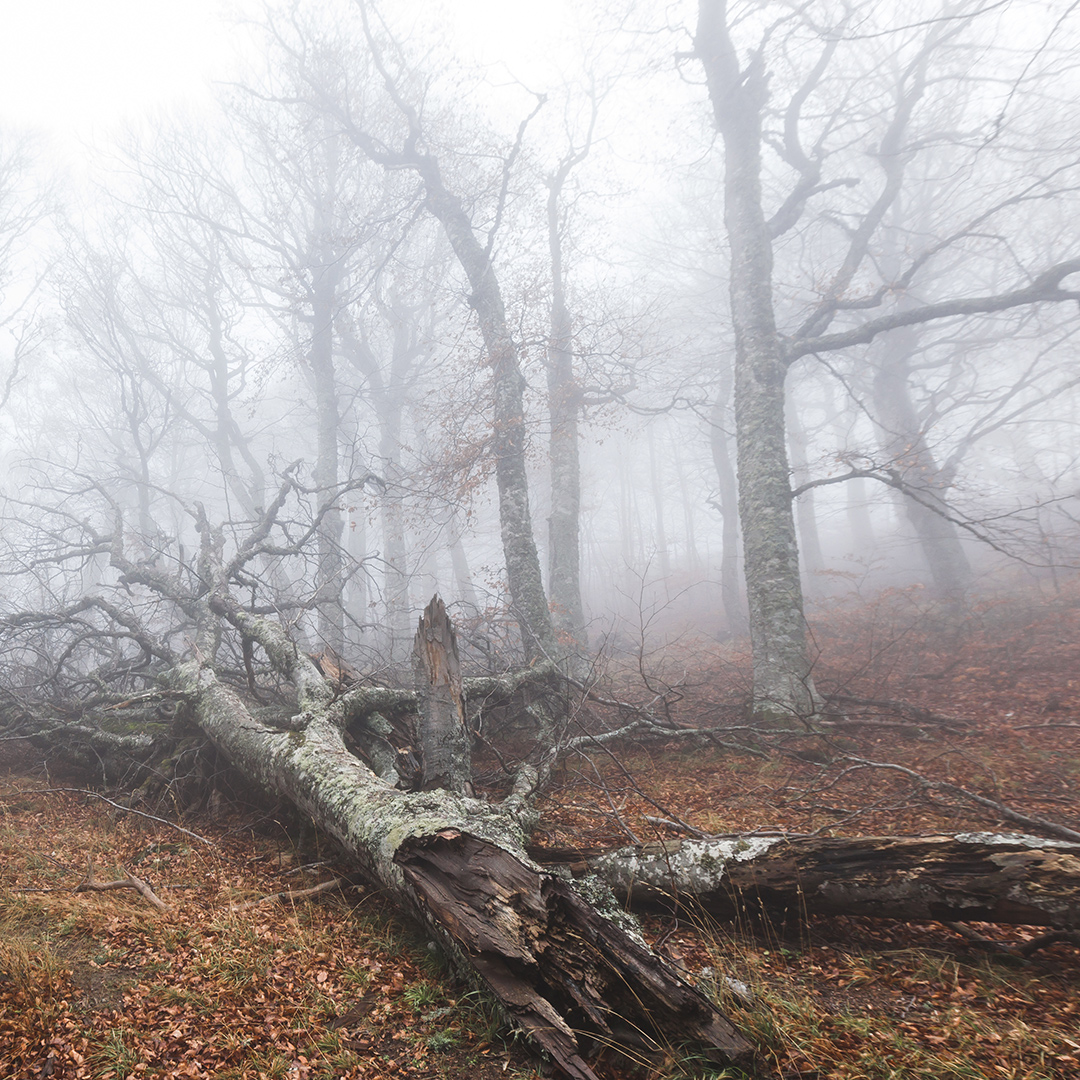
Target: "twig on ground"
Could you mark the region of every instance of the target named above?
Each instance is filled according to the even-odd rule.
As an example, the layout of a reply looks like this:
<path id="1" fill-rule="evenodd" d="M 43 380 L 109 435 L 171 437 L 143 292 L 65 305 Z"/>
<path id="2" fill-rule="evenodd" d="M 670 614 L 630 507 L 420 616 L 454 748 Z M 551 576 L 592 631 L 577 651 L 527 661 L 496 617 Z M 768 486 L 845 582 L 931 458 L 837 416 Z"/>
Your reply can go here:
<path id="1" fill-rule="evenodd" d="M 300 890 L 285 890 L 230 908 L 235 912 L 245 911 L 263 904 L 273 902 L 293 903 L 299 900 L 305 900 L 339 889 L 343 891 L 348 888 L 363 888 L 364 878 L 358 874 L 339 877 L 312 887 Z"/>
<path id="2" fill-rule="evenodd" d="M 1080 947 L 1080 932 L 1073 930 L 1054 930 L 1043 934 L 1028 941 L 1015 944 L 1000 942 L 981 934 L 965 923 L 957 922 L 946 922 L 945 925 L 979 947 L 995 954 L 1003 954 L 1019 960 L 1024 960 L 1043 949 L 1062 942 L 1067 942 Z"/>
<path id="3" fill-rule="evenodd" d="M 1020 954 L 1027 957 L 1042 949 L 1061 942 L 1067 942 L 1080 947 L 1080 932 L 1069 930 L 1054 930 L 1041 935 L 1017 947 Z"/>
<path id="4" fill-rule="evenodd" d="M 149 902 L 160 910 L 168 910 L 167 906 L 154 892 L 146 882 L 132 874 L 123 867 L 119 867 L 125 878 L 103 883 L 95 878 L 92 860 L 88 860 L 88 868 L 87 879 L 74 888 L 74 892 L 95 891 L 107 891 L 124 888 L 130 888 L 135 890 Z"/>
<path id="5" fill-rule="evenodd" d="M 944 792 L 955 795 L 992 810 L 1004 819 L 1064 840 L 1080 842 L 1080 832 L 1044 818 L 1023 814 L 995 800 L 987 798 L 960 786 L 944 781 L 935 781 L 909 768 L 893 763 L 874 762 L 846 754 L 845 759 L 855 763 L 843 771 L 837 779 L 857 770 L 868 768 L 895 771 L 907 776 L 924 790 Z"/>
<path id="6" fill-rule="evenodd" d="M 1080 724 L 1074 723 L 1042 723 L 1040 724 L 1012 725 L 1013 730 L 1063 729 L 1080 729 Z"/>
<path id="7" fill-rule="evenodd" d="M 670 829 L 674 831 L 687 833 L 699 839 L 707 839 L 712 837 L 712 834 L 703 831 L 684 822 L 678 821 L 673 821 L 666 818 L 645 815 L 645 820 L 650 824 L 656 826 Z"/>
<path id="8" fill-rule="evenodd" d="M 959 728 L 970 728 L 970 722 L 958 717 L 946 716 L 917 705 L 902 700 L 866 698 L 845 694 L 830 694 L 826 696 L 826 702 L 835 702 L 873 708 L 886 709 L 907 717 L 917 724 Z"/>
<path id="9" fill-rule="evenodd" d="M 15 792 L 0 793 L 0 798 L 24 797 L 32 795 L 62 793 L 77 794 L 98 799 L 123 812 L 133 814 L 166 826 L 194 839 L 210 848 L 214 847 L 214 843 L 198 834 L 165 819 L 118 803 L 98 793 L 88 789 L 74 788 L 46 788 L 44 789 L 27 789 Z"/>

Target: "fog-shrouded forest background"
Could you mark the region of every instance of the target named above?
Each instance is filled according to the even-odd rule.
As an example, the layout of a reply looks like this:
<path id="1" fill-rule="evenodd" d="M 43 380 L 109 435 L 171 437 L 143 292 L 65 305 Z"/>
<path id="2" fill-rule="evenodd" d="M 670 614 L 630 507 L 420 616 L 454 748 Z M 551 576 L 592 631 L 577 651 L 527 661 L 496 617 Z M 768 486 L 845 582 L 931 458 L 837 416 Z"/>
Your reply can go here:
<path id="1" fill-rule="evenodd" d="M 241 933 L 249 906 L 365 885 L 412 922 L 568 1078 L 623 1077 L 620 1053 L 655 1076 L 688 1075 L 699 1048 L 711 1073 L 818 1076 L 844 1044 L 846 1076 L 1072 1076 L 1080 839 L 1076 809 L 1075 636 L 1080 464 L 1080 0 L 923 0 L 900 6 L 855 0 L 583 0 L 490 34 L 478 5 L 280 0 L 235 21 L 235 55 L 203 98 L 144 110 L 76 145 L 12 124 L 0 134 L 0 753 L 14 776 L 0 831 L 0 881 L 10 893 L 62 891 L 19 868 L 35 818 L 19 798 L 95 798 L 198 843 L 152 865 L 196 875 L 175 907 L 196 924 L 228 917 L 218 938 L 247 963 L 264 931 L 273 957 L 212 997 L 151 982 L 128 998 L 146 1028 L 71 1016 L 64 974 L 26 1010 L 42 969 L 6 946 L 52 924 L 26 901 L 0 928 L 0 1050 L 36 1075 L 172 1075 L 386 1076 L 408 1042 L 416 1072 L 457 1002 L 423 1014 L 441 990 L 408 995 L 372 968 L 348 986 L 381 986 L 400 1033 L 349 1037 L 370 1006 L 338 1015 L 328 970 L 275 976 L 288 934 L 275 918 Z M 875 920 L 928 923 L 1023 965 L 1057 947 L 1053 994 L 1026 968 L 1024 988 L 930 991 L 919 970 L 859 1000 L 898 1048 L 864 1071 L 862 1060 L 888 1042 L 876 1026 L 844 1029 L 819 990 L 840 968 L 826 957 L 806 967 L 813 1007 L 768 1000 L 770 950 L 757 991 L 719 975 L 722 939 L 664 950 L 686 909 L 744 923 L 749 934 L 845 918 L 837 942 Z M 308 871 L 339 861 L 341 878 L 235 906 L 220 852 L 270 824 L 286 832 Z M 80 893 L 127 888 L 170 910 L 133 872 L 101 883 L 91 851 Z M 619 905 L 650 905 L 676 920 L 648 945 Z M 216 828 L 240 809 L 259 814 L 210 840 L 175 819 Z M 190 943 L 168 931 L 154 962 L 169 966 Z M 99 934 L 86 910 L 62 924 Z M 954 1072 L 937 1068 L 965 1031 Z M 278 1064 L 252 1066 L 269 1038 Z M 288 996 L 316 980 L 307 1005 Z"/>
<path id="2" fill-rule="evenodd" d="M 233 81 L 216 84 L 214 108 L 160 113 L 121 132 L 75 171 L 51 168 L 49 146 L 30 132 L 4 131 L 2 161 L 4 606 L 45 610 L 117 583 L 112 544 L 135 563 L 175 577 L 196 574 L 200 514 L 235 552 L 287 486 L 266 551 L 243 567 L 243 585 L 314 650 L 328 648 L 365 665 L 397 664 L 409 653 L 416 614 L 438 590 L 459 618 L 514 648 L 516 614 L 499 529 L 500 383 L 477 297 L 422 172 L 431 162 L 499 289 L 523 402 L 521 445 L 535 543 L 557 627 L 591 647 L 634 640 L 641 623 L 721 639 L 745 632 L 747 615 L 737 506 L 736 341 L 731 302 L 733 215 L 714 110 L 726 91 L 707 81 L 689 5 L 576 6 L 560 53 L 521 76 L 496 57 L 455 54 L 448 10 L 277 5 L 252 27 Z M 786 459 L 806 601 L 903 585 L 951 600 L 1028 575 L 1048 581 L 1067 573 L 1076 555 L 1076 310 L 1065 274 L 1040 291 L 1042 275 L 1076 255 L 1078 140 L 1073 21 L 1056 4 L 954 4 L 899 11 L 883 5 L 736 5 L 726 14 L 742 91 L 761 73 L 757 141 L 777 340 L 784 345 Z"/>

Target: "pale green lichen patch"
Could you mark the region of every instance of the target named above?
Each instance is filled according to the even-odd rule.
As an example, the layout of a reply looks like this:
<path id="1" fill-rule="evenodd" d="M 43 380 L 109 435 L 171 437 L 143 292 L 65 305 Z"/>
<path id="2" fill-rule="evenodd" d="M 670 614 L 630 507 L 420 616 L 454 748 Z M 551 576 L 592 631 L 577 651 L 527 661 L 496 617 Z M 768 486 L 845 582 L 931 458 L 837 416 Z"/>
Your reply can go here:
<path id="1" fill-rule="evenodd" d="M 674 848 L 666 844 L 663 853 L 655 854 L 649 849 L 625 849 L 600 858 L 593 865 L 606 880 L 616 883 L 620 889 L 630 892 L 644 888 L 666 894 L 671 891 L 672 882 L 679 882 L 682 890 L 707 891 L 715 888 L 723 878 L 725 869 L 730 863 L 750 861 L 760 856 L 782 841 L 778 838 L 750 837 L 746 838 L 685 842 Z"/>
<path id="2" fill-rule="evenodd" d="M 1073 850 L 1080 850 L 1080 844 L 1064 840 L 1046 839 L 1026 834 L 979 832 L 956 834 L 955 840 L 961 843 L 995 845 L 1018 845 L 1028 848 L 1038 849 L 1051 848 Z"/>
<path id="3" fill-rule="evenodd" d="M 609 884 L 593 874 L 571 881 L 573 889 L 600 914 L 619 927 L 641 946 L 649 948 L 643 936 L 637 919 L 618 902 Z"/>

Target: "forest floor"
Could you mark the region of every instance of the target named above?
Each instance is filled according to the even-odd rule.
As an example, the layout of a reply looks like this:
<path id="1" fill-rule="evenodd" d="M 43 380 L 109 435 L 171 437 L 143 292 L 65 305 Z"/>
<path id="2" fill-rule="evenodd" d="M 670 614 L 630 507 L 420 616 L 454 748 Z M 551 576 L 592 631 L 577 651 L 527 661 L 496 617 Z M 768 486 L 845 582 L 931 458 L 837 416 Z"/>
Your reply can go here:
<path id="1" fill-rule="evenodd" d="M 368 1078 L 506 1080 L 542 1075 L 544 1069 L 503 1028 L 484 996 L 454 983 L 425 942 L 361 888 L 288 903 L 250 901 L 328 879 L 335 869 L 291 845 L 272 820 L 250 809 L 182 822 L 210 843 L 64 787 L 36 772 L 27 756 L 0 777 L 0 1078 Z M 832 605 L 814 617 L 820 691 L 924 709 L 848 704 L 825 740 L 796 734 L 770 738 L 767 753 L 656 742 L 571 761 L 545 804 L 540 846 L 612 846 L 679 834 L 661 818 L 712 834 L 760 830 L 839 835 L 887 835 L 1019 830 L 985 807 L 912 778 L 947 782 L 1019 811 L 1080 828 L 1080 597 L 1072 593 L 987 600 L 958 622 L 920 604 L 918 594 L 896 592 L 865 602 Z M 1024 957 L 986 943 L 1018 947 L 1040 936 L 1041 928 L 891 923 L 852 918 L 816 918 L 767 927 L 659 917 L 644 920 L 654 944 L 722 1005 L 762 1053 L 768 1071 L 787 1080 L 1067 1080 L 1080 1076 L 1080 948 L 1063 941 Z M 608 691 L 645 704 L 666 701 L 675 725 L 736 723 L 750 667 L 743 649 L 686 640 L 607 661 Z M 633 1062 L 602 1054 L 597 1071 L 610 1079 L 725 1076 L 673 1046 L 666 1061 Z M 160 912 L 132 891 L 74 892 L 91 862 L 100 881 L 130 872 L 150 882 L 169 908 Z M 731 993 L 724 976 L 747 984 L 750 1003 Z"/>

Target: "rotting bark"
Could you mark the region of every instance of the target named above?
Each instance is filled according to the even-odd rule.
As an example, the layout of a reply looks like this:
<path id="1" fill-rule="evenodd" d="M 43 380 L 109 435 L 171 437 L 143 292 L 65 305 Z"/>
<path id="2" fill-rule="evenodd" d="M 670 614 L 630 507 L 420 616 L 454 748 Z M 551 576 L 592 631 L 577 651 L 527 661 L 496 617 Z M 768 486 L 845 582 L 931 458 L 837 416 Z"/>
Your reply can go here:
<path id="1" fill-rule="evenodd" d="M 599 875 L 622 899 L 640 906 L 691 906 L 719 917 L 766 916 L 772 919 L 799 919 L 809 915 L 850 915 L 903 920 L 974 921 L 1046 926 L 1070 931 L 1080 926 L 1080 844 L 1016 834 L 972 833 L 949 836 L 826 838 L 737 837 L 656 843 L 601 854 L 589 853 L 578 864 Z"/>
<path id="2" fill-rule="evenodd" d="M 396 862 L 487 983 L 499 997 L 516 1023 L 544 1047 L 567 1076 L 586 1078 L 594 1075 L 580 1057 L 578 1031 L 604 1043 L 640 1047 L 648 1051 L 689 1039 L 713 1047 L 718 1061 L 749 1063 L 750 1047 L 730 1023 L 641 943 L 586 903 L 566 881 L 541 873 L 503 848 L 452 829 L 408 841 L 397 852 Z"/>

